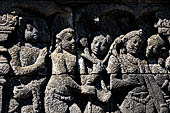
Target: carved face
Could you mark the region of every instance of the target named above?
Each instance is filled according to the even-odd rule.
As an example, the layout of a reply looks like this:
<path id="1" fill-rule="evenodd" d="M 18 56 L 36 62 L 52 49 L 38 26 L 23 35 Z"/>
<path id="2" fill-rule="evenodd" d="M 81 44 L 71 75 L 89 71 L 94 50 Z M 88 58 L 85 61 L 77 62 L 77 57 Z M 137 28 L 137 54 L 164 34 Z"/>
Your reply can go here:
<path id="1" fill-rule="evenodd" d="M 129 53 L 133 55 L 137 55 L 139 52 L 143 43 L 142 39 L 138 36 L 137 35 L 129 39 L 126 43 L 126 47 L 127 53 Z"/>
<path id="2" fill-rule="evenodd" d="M 162 58 L 167 57 L 168 53 L 168 49 L 166 47 L 165 43 L 161 38 L 157 36 L 152 36 L 156 38 L 152 38 L 152 37 L 148 39 L 147 43 L 146 54 L 147 57 L 159 58 L 160 56 Z"/>
<path id="3" fill-rule="evenodd" d="M 36 42 L 38 38 L 38 30 L 33 26 L 29 24 L 26 25 L 25 36 L 25 40 L 31 42 Z"/>
<path id="4" fill-rule="evenodd" d="M 109 45 L 107 41 L 107 38 L 102 37 L 98 36 L 94 38 L 92 43 L 91 46 L 92 53 L 96 55 L 96 56 L 100 55 L 98 56 L 102 55 L 106 54 L 106 53 L 108 49 Z"/>
<path id="5" fill-rule="evenodd" d="M 62 48 L 67 51 L 71 53 L 74 53 L 76 49 L 75 48 L 75 44 L 74 35 L 70 33 L 67 33 L 62 40 Z"/>
<path id="6" fill-rule="evenodd" d="M 83 47 L 87 47 L 88 46 L 88 42 L 87 38 L 84 37 L 80 39 L 80 43 Z"/>

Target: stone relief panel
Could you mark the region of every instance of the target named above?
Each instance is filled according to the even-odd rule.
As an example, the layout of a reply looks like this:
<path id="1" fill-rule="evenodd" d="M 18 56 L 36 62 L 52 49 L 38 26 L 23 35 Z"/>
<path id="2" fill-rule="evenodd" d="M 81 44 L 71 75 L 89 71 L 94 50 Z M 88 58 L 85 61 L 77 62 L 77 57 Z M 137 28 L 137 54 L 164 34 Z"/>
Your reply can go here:
<path id="1" fill-rule="evenodd" d="M 78 59 L 81 77 L 81 83 L 83 84 L 87 82 L 89 84 L 96 79 L 95 87 L 96 84 L 96 97 L 98 97 L 98 89 L 100 85 L 97 85 L 102 78 L 102 75 L 104 75 L 103 80 L 101 83 L 101 87 L 105 90 L 100 97 L 94 100 L 90 100 L 84 105 L 85 109 L 83 112 L 95 112 L 136 113 L 156 113 L 169 112 L 169 93 L 168 89 L 169 85 L 169 80 L 168 69 L 167 65 L 169 57 L 169 51 L 168 46 L 169 44 L 167 31 L 168 25 L 167 25 L 169 16 L 163 7 L 157 6 L 158 5 L 149 6 L 146 4 L 142 4 L 138 7 L 132 3 L 127 5 L 123 4 L 101 5 L 92 4 L 76 10 L 78 12 L 76 16 L 75 22 L 77 26 L 77 32 L 78 38 L 80 45 L 78 52 L 80 54 Z M 98 70 L 96 71 L 100 76 L 100 80 L 93 76 L 93 70 Z M 101 98 L 106 98 L 110 101 L 103 102 Z M 107 37 L 111 37 L 111 40 L 106 43 Z M 89 105 L 90 107 L 85 107 L 85 105 Z M 103 37 L 105 37 L 106 39 L 104 42 Z M 93 67 L 97 64 L 97 68 Z M 89 67 L 91 65 L 91 72 Z M 112 93 L 110 96 L 108 92 Z M 100 74 L 105 71 L 106 73 Z M 89 111 L 85 110 L 88 108 Z M 88 73 L 88 75 L 83 75 Z"/>
<path id="2" fill-rule="evenodd" d="M 81 5 L 73 4 L 69 6 L 61 5 L 54 2 L 41 1 L 42 6 L 33 4 L 41 2 L 27 2 L 19 4 L 16 2 L 12 5 L 2 2 L 4 6 L 0 8 L 0 88 L 0 112 L 3 113 L 170 113 L 170 59 L 170 16 L 168 4 L 148 3 L 136 3 L 132 2 L 114 3 L 109 4 L 105 3 L 102 4 L 98 2 Z M 47 4 L 47 11 L 41 8 Z"/>

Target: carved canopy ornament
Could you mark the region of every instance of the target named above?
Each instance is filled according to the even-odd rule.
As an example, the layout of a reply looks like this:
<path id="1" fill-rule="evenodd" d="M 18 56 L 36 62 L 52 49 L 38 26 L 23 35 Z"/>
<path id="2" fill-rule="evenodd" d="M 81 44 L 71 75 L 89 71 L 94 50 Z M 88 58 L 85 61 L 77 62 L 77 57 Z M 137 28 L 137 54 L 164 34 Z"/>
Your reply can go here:
<path id="1" fill-rule="evenodd" d="M 15 12 L 11 12 L 11 14 L 6 14 L 0 15 L 0 31 L 5 31 L 3 32 L 12 31 L 14 30 L 17 23 L 17 18 L 19 17 L 13 14 Z"/>
<path id="2" fill-rule="evenodd" d="M 7 48 L 6 48 L 4 43 L 7 39 L 8 41 L 8 35 L 13 31 L 15 30 L 15 26 L 17 25 L 18 18 L 17 20 L 18 16 L 17 16 L 15 11 L 12 11 L 12 12 L 1 15 L 0 16 L 0 45 L 1 43 L 0 48 L 0 75 L 3 75 L 8 73 L 10 68 L 8 62 L 7 58 L 3 55 L 7 54 Z"/>
<path id="3" fill-rule="evenodd" d="M 156 28 L 158 28 L 158 32 L 164 35 L 169 36 L 170 34 L 170 28 L 169 30 L 170 26 L 170 18 L 169 13 L 164 12 L 160 11 L 156 13 L 156 18 L 157 16 L 158 22 L 153 26 Z"/>
<path id="4" fill-rule="evenodd" d="M 4 41 L 7 40 L 8 34 L 15 30 L 15 26 L 17 25 L 18 21 L 18 16 L 17 16 L 15 11 L 12 11 L 12 12 L 0 15 L 0 41 Z"/>

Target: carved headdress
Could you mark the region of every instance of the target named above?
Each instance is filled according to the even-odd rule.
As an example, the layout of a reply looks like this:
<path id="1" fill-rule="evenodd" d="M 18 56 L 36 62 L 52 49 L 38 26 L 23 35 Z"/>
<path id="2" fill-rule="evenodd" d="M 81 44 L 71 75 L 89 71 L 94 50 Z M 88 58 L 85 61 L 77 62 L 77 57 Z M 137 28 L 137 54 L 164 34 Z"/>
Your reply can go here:
<path id="1" fill-rule="evenodd" d="M 142 38 L 143 32 L 141 28 L 140 30 L 138 30 L 132 31 L 128 33 L 122 38 L 122 42 L 125 44 L 127 44 L 125 43 L 133 37 L 138 36 L 141 38 Z"/>
<path id="2" fill-rule="evenodd" d="M 61 52 L 62 50 L 62 48 L 61 43 L 64 38 L 74 33 L 74 30 L 71 28 L 67 28 L 61 31 L 61 32 L 56 35 L 56 46 L 55 44 L 56 50 L 57 52 Z"/>
<path id="3" fill-rule="evenodd" d="M 147 41 L 148 43 L 153 45 L 154 46 L 160 46 L 165 44 L 165 41 L 157 34 L 158 35 L 153 35 L 149 38 L 148 39 Z"/>
<path id="4" fill-rule="evenodd" d="M 110 48 L 112 49 L 110 49 L 113 55 L 117 55 L 122 52 L 125 51 L 123 50 L 125 45 L 126 45 L 126 42 L 130 39 L 135 36 L 139 36 L 139 38 L 144 38 L 142 37 L 143 33 L 142 29 L 138 30 L 132 31 L 124 35 L 121 35 L 115 39 Z"/>
<path id="5" fill-rule="evenodd" d="M 151 37 L 148 38 L 147 43 L 148 45 L 147 45 L 147 49 L 146 49 L 146 56 L 149 57 L 151 54 L 156 54 L 156 53 L 159 54 L 159 56 L 164 54 L 159 54 L 159 53 L 161 53 L 161 51 L 164 53 L 166 53 L 167 49 L 166 49 L 166 44 L 165 41 L 158 34 L 157 35 L 152 35 Z M 162 48 L 162 50 L 159 49 Z M 162 50 L 164 50 L 163 52 Z M 156 57 L 155 55 L 154 57 Z M 163 47 L 163 48 L 162 47 Z M 168 52 L 167 52 L 168 53 Z"/>
<path id="6" fill-rule="evenodd" d="M 61 40 L 65 37 L 69 35 L 70 35 L 71 32 L 71 34 L 75 31 L 71 28 L 67 28 L 61 31 L 61 32 L 56 35 L 56 42 L 58 38 L 59 39 Z"/>

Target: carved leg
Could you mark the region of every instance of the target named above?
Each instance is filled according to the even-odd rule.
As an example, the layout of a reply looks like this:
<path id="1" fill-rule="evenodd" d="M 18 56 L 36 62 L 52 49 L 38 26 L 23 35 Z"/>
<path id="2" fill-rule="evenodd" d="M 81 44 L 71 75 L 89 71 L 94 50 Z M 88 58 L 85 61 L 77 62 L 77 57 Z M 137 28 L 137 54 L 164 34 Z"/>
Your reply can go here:
<path id="1" fill-rule="evenodd" d="M 41 105 L 40 92 L 40 88 L 38 87 L 33 89 L 32 90 L 33 100 L 32 98 L 33 105 L 33 109 L 34 113 L 40 113 L 41 111 Z"/>
<path id="2" fill-rule="evenodd" d="M 55 98 L 54 94 L 55 96 L 55 92 L 52 90 L 48 90 L 45 94 L 45 113 L 68 113 L 68 107 L 69 107 L 67 103 L 63 101 L 56 98 Z"/>
<path id="3" fill-rule="evenodd" d="M 28 106 L 23 106 L 21 109 L 21 113 L 35 113 L 33 109 L 33 105 L 26 105 Z"/>
<path id="4" fill-rule="evenodd" d="M 110 99 L 112 94 L 111 91 L 110 91 L 107 89 L 105 84 L 103 80 L 100 80 L 100 82 L 97 82 L 95 86 L 96 86 L 97 94 L 98 99 L 102 102 L 108 102 Z"/>
<path id="5" fill-rule="evenodd" d="M 157 111 L 153 102 L 154 102 L 153 99 L 149 99 L 151 100 L 146 104 L 146 108 L 144 109 L 146 109 L 146 113 L 156 113 Z"/>
<path id="6" fill-rule="evenodd" d="M 94 104 L 90 101 L 89 101 L 86 106 L 84 113 L 105 113 L 104 109 L 100 106 L 96 104 Z M 94 99 L 93 101 L 95 101 Z"/>
<path id="7" fill-rule="evenodd" d="M 130 92 L 125 98 L 121 106 L 120 107 L 121 112 L 124 113 L 146 113 L 145 108 L 146 106 L 142 103 L 140 103 L 132 99 Z"/>
<path id="8" fill-rule="evenodd" d="M 81 111 L 79 107 L 75 102 L 74 104 L 72 104 L 69 108 L 70 113 L 81 113 Z"/>
<path id="9" fill-rule="evenodd" d="M 33 109 L 34 113 L 42 113 L 41 108 L 41 103 L 42 105 L 41 100 L 41 85 L 43 85 L 45 83 L 46 79 L 47 78 L 43 78 L 39 80 L 35 80 L 30 83 L 31 84 L 27 86 L 31 87 L 29 88 L 32 89 L 32 93 L 33 97 L 32 101 L 33 105 Z"/>

